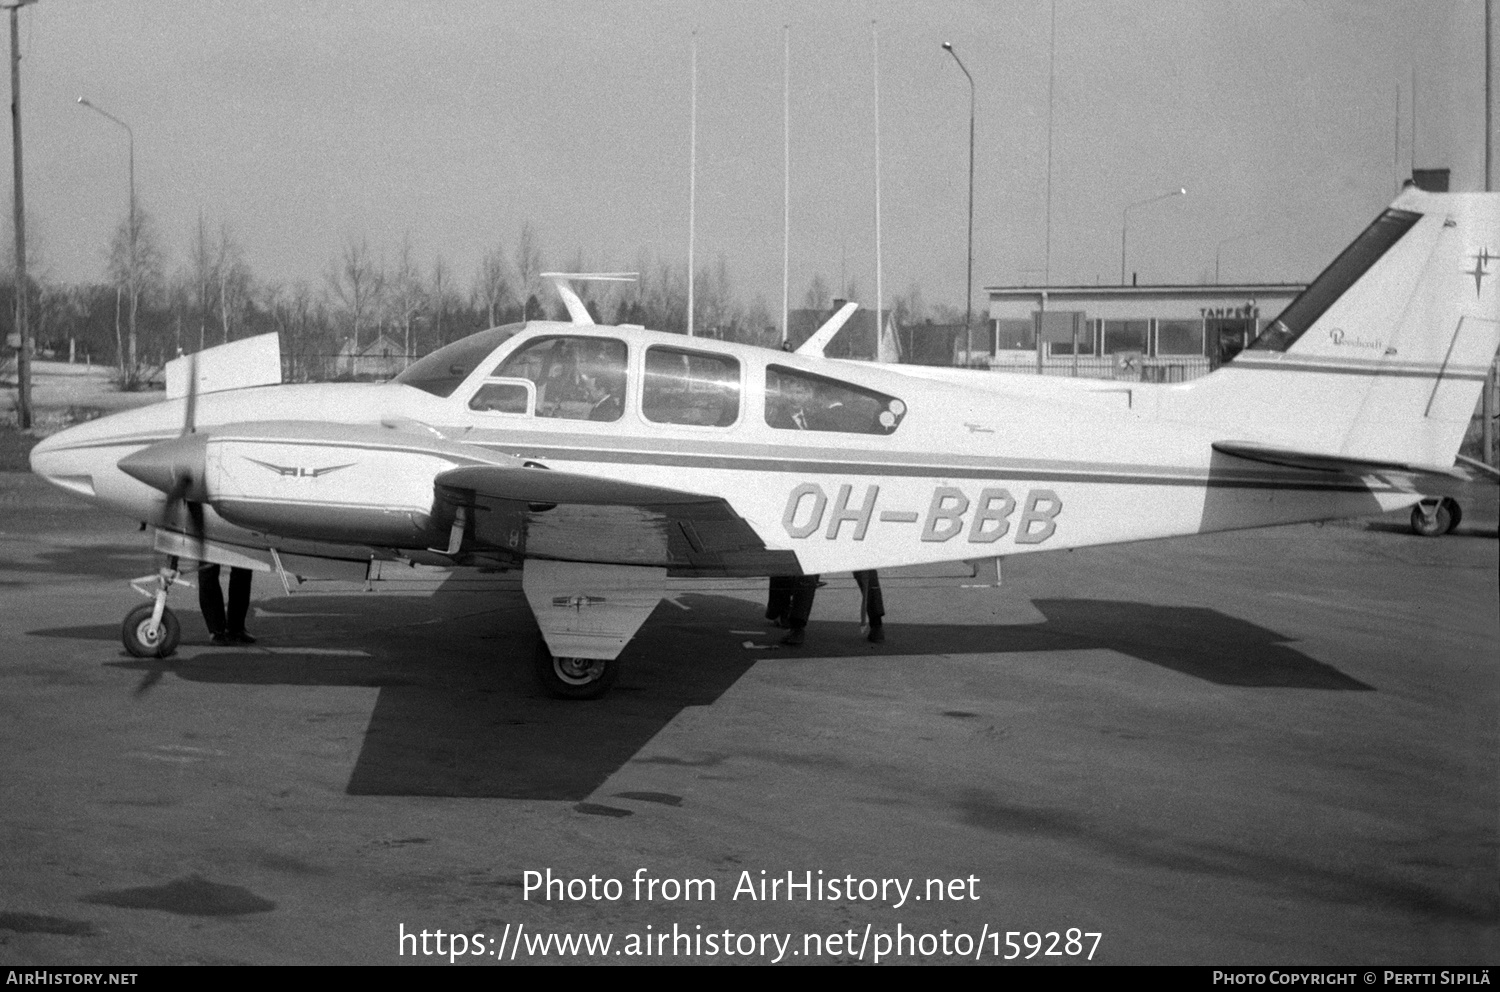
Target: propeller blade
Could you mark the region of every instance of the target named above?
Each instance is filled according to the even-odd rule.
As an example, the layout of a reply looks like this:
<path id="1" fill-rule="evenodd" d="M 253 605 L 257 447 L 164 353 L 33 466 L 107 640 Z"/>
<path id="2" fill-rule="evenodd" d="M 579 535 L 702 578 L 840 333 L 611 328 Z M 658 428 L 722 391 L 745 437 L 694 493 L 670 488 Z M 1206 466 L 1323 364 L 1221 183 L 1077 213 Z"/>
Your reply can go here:
<path id="1" fill-rule="evenodd" d="M 198 352 L 193 352 L 188 357 L 188 378 L 183 435 L 195 433 L 196 406 L 198 389 Z"/>
<path id="2" fill-rule="evenodd" d="M 186 505 L 190 526 L 187 531 L 188 535 L 196 544 L 196 557 L 202 562 L 204 554 L 205 532 L 204 507 L 203 503 L 197 501 L 187 500 Z"/>

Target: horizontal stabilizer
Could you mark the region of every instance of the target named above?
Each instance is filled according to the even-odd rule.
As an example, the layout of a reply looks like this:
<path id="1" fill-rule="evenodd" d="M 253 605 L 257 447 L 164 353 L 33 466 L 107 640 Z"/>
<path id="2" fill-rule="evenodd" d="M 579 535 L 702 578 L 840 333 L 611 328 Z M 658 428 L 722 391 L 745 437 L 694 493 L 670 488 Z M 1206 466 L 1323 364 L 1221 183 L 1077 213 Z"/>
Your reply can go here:
<path id="1" fill-rule="evenodd" d="M 1267 464 L 1312 471 L 1334 472 L 1359 476 L 1391 471 L 1424 474 L 1433 474 L 1463 478 L 1462 474 L 1451 467 L 1445 467 L 1381 461 L 1347 457 L 1334 454 L 1275 448 L 1250 442 L 1221 441 L 1211 444 L 1215 451 Z"/>

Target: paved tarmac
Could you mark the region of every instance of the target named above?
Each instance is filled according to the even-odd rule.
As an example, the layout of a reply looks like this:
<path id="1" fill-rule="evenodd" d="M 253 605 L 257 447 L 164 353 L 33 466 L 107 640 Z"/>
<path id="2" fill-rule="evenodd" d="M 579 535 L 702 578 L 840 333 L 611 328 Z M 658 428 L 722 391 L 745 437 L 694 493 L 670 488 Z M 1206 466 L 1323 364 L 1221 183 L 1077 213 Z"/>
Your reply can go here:
<path id="1" fill-rule="evenodd" d="M 569 704 L 543 697 L 529 673 L 537 632 L 516 586 L 432 597 L 304 591 L 287 598 L 275 582 L 257 581 L 253 648 L 210 648 L 188 591 L 177 595 L 187 636 L 175 658 L 141 662 L 122 653 L 119 621 L 140 599 L 124 581 L 152 569 L 145 534 L 18 474 L 0 474 L 0 962 L 8 964 L 425 963 L 445 966 L 460 933 L 463 964 L 590 959 L 532 943 L 555 934 L 611 937 L 597 961 L 772 961 L 995 961 L 1011 953 L 1048 963 L 1467 964 L 1500 962 L 1500 674 L 1494 510 L 1467 511 L 1463 532 L 1431 540 L 1409 534 L 1403 516 L 1345 525 L 1301 526 L 1010 559 L 1001 591 L 925 574 L 887 575 L 888 643 L 872 648 L 859 636 L 856 595 L 846 575 L 821 592 L 805 647 L 782 649 L 760 619 L 761 583 L 726 583 L 663 603 L 627 651 L 621 683 L 602 701 Z M 597 891 L 528 891 L 529 872 L 548 871 Z M 779 878 L 775 900 L 745 894 Z"/>

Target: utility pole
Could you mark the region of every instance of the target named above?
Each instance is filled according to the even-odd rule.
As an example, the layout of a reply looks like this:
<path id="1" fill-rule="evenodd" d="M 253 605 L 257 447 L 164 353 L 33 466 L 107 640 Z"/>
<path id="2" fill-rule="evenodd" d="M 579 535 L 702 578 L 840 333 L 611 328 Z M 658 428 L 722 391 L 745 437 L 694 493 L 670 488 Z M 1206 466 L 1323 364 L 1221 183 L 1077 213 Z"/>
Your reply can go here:
<path id="1" fill-rule="evenodd" d="M 34 425 L 31 401 L 31 344 L 27 316 L 27 287 L 25 246 L 21 124 L 19 86 L 18 12 L 20 7 L 36 0 L 7 0 L 3 5 L 9 8 L 11 59 L 11 106 L 13 133 L 14 224 L 15 236 L 15 331 L 17 336 L 18 426 L 25 430 Z"/>
<path id="2" fill-rule="evenodd" d="M 1484 84 L 1485 104 L 1485 150 L 1484 159 L 1486 192 L 1494 191 L 1492 149 L 1494 139 L 1492 109 L 1492 73 L 1493 15 L 1492 0 L 1485 0 Z M 1500 390 L 1500 368 L 1493 360 L 1486 380 L 1481 404 L 1483 460 L 1492 467 L 1500 467 L 1500 453 L 1496 449 L 1497 390 Z"/>

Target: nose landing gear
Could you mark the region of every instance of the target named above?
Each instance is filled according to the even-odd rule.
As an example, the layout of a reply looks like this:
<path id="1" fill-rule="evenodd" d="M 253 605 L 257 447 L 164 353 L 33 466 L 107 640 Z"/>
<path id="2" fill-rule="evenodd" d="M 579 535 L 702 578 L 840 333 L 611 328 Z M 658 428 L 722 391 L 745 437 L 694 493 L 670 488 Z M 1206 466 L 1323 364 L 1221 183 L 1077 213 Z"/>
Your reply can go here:
<path id="1" fill-rule="evenodd" d="M 180 624 L 174 613 L 166 605 L 167 593 L 174 583 L 181 581 L 177 556 L 168 558 L 168 564 L 152 576 L 145 576 L 131 581 L 132 588 L 151 599 L 151 603 L 138 606 L 127 614 L 122 625 L 121 637 L 124 647 L 132 656 L 140 658 L 164 658 L 170 656 L 179 644 L 181 631 Z M 154 589 L 143 584 L 154 583 Z"/>

